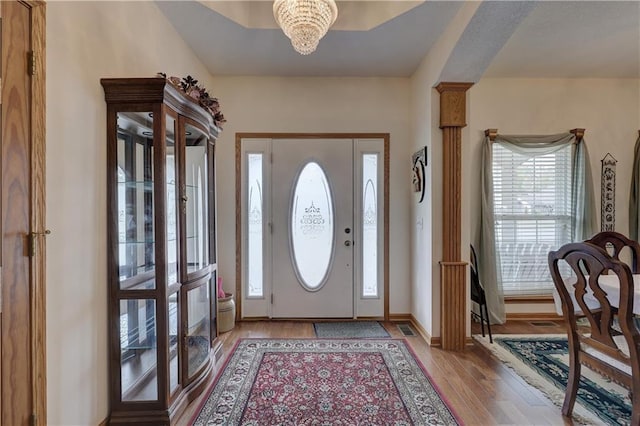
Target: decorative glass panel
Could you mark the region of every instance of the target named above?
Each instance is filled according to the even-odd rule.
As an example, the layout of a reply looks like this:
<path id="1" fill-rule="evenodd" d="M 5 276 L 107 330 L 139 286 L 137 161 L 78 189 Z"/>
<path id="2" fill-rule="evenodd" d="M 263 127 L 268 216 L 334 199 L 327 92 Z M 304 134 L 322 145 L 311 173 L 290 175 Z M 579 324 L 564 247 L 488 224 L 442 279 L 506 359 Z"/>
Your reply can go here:
<path id="1" fill-rule="evenodd" d="M 187 292 L 187 333 L 186 337 L 188 372 L 188 376 L 190 379 L 206 361 L 208 358 L 210 346 L 210 304 L 209 282 Z"/>
<path id="2" fill-rule="evenodd" d="M 377 186 L 378 154 L 363 154 L 362 159 L 362 168 L 363 172 L 362 179 L 363 184 L 362 203 L 362 224 L 363 228 L 362 237 L 362 267 L 363 291 L 362 295 L 365 297 L 378 297 L 378 263 L 377 258 L 378 238 L 378 229 Z"/>
<path id="3" fill-rule="evenodd" d="M 177 205 L 176 165 L 175 128 L 175 120 L 171 116 L 167 115 L 166 120 L 166 189 L 167 198 L 166 201 L 167 251 L 167 284 L 170 285 L 178 281 L 178 238 Z"/>
<path id="4" fill-rule="evenodd" d="M 291 209 L 291 215 L 290 234 L 294 268 L 302 285 L 309 290 L 317 290 L 324 284 L 333 255 L 334 247 L 334 216 L 332 195 L 326 175 L 321 167 L 315 162 L 309 162 L 302 169 L 294 186 L 294 192 Z"/>
<path id="5" fill-rule="evenodd" d="M 168 310 L 169 354 L 169 388 L 171 392 L 178 387 L 178 327 L 178 293 L 176 292 L 169 296 L 168 303 Z"/>
<path id="6" fill-rule="evenodd" d="M 117 192 L 119 264 L 120 289 L 124 290 L 151 289 L 155 288 L 155 257 L 153 207 L 154 196 L 153 181 L 154 177 L 153 162 L 153 120 L 150 113 L 130 113 L 118 113 L 117 166 Z"/>
<path id="7" fill-rule="evenodd" d="M 120 332 L 121 354 L 121 395 L 123 401 L 152 401 L 158 399 L 157 370 L 156 309 L 155 300 L 145 299 L 129 299 L 120 301 Z"/>
<path id="8" fill-rule="evenodd" d="M 263 177 L 263 153 L 248 154 L 248 200 L 247 204 L 248 208 L 248 285 L 248 297 L 263 297 Z"/>
<path id="9" fill-rule="evenodd" d="M 208 138 L 200 129 L 187 123 L 185 127 L 186 137 L 186 189 L 186 223 L 187 245 L 187 271 L 192 272 L 202 269 L 210 264 L 209 247 L 209 215 L 207 159 Z"/>

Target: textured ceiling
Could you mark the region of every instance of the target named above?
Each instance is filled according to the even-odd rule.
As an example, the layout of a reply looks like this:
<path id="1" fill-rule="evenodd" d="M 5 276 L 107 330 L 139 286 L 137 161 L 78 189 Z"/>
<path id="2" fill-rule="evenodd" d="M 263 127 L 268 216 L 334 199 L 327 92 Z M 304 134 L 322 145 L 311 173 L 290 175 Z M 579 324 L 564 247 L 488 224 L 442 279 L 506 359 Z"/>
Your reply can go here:
<path id="1" fill-rule="evenodd" d="M 619 2 L 607 1 L 580 1 L 568 2 L 546 1 L 538 3 L 535 8 L 516 30 L 492 62 L 486 72 L 485 77 L 524 77 L 575 78 L 582 77 L 605 78 L 640 78 L 640 1 Z"/>
<path id="2" fill-rule="evenodd" d="M 272 1 L 157 1 L 158 6 L 193 50 L 214 75 L 347 76 L 411 76 L 419 64 L 450 23 L 465 2 L 459 1 L 360 1 L 338 2 L 339 17 L 334 28 L 321 40 L 317 51 L 308 56 L 301 56 L 293 50 L 288 39 L 275 25 L 272 14 Z M 481 77 L 640 78 L 640 1 L 485 1 L 480 6 L 454 48 L 443 73 L 443 78 L 475 81 Z"/>

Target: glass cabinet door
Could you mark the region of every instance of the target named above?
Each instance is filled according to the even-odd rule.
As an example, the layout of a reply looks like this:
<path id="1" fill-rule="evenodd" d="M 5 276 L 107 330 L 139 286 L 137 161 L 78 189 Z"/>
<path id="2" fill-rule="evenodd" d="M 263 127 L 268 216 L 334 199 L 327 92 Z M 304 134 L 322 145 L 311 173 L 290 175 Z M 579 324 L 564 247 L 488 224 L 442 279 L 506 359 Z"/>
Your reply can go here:
<path id="1" fill-rule="evenodd" d="M 186 221 L 186 259 L 187 273 L 192 273 L 207 267 L 210 263 L 209 242 L 209 228 L 210 224 L 209 205 L 209 187 L 208 138 L 202 130 L 187 122 L 185 126 L 185 177 L 184 196 Z"/>
<path id="2" fill-rule="evenodd" d="M 154 203 L 153 132 L 153 121 L 151 112 L 118 113 L 117 120 L 118 125 L 117 144 L 117 201 L 118 223 L 118 257 L 120 290 L 128 290 L 155 289 Z"/>
<path id="3" fill-rule="evenodd" d="M 178 177 L 179 173 L 177 158 L 177 118 L 170 114 L 165 114 L 165 167 L 166 189 L 166 267 L 167 283 L 169 287 L 168 304 L 168 348 L 169 370 L 169 395 L 173 396 L 179 388 L 179 351 L 178 344 L 179 340 L 178 331 L 179 293 L 175 286 L 179 281 L 179 225 L 178 221 L 179 211 Z"/>
<path id="4" fill-rule="evenodd" d="M 116 194 L 118 246 L 118 287 L 124 294 L 132 290 L 152 290 L 156 288 L 154 218 L 154 178 L 153 115 L 149 112 L 119 112 L 117 116 L 116 164 L 117 168 Z M 120 397 L 122 401 L 158 401 L 157 317 L 155 300 L 151 298 L 122 298 L 118 304 L 118 316 L 120 352 Z"/>
<path id="5" fill-rule="evenodd" d="M 179 354 L 178 341 L 179 343 L 178 326 L 179 311 L 178 306 L 179 291 L 169 295 L 168 302 L 168 326 L 169 338 L 168 342 L 169 356 L 169 391 L 171 395 L 178 389 L 179 381 L 179 361 L 178 363 Z"/>
<path id="6" fill-rule="evenodd" d="M 155 301 L 150 299 L 122 299 L 120 303 L 119 317 L 120 321 L 120 346 L 121 397 L 122 401 L 154 401 L 158 399 L 157 336 L 156 311 Z"/>
<path id="7" fill-rule="evenodd" d="M 211 306 L 210 299 L 210 291 L 209 280 L 205 280 L 202 284 L 190 289 L 186 291 L 185 303 L 185 334 L 184 338 L 185 344 L 186 365 L 184 371 L 186 382 L 190 381 L 208 361 L 211 344 L 211 317 L 210 310 Z"/>
<path id="8" fill-rule="evenodd" d="M 176 179 L 177 175 L 176 143 L 175 136 L 176 121 L 172 116 L 167 114 L 166 117 L 166 130 L 165 134 L 166 142 L 165 174 L 166 180 L 166 232 L 167 248 L 166 261 L 167 285 L 171 285 L 178 282 L 178 261 L 179 257 L 178 234 L 178 206 L 177 202 L 178 198 L 178 188 Z"/>

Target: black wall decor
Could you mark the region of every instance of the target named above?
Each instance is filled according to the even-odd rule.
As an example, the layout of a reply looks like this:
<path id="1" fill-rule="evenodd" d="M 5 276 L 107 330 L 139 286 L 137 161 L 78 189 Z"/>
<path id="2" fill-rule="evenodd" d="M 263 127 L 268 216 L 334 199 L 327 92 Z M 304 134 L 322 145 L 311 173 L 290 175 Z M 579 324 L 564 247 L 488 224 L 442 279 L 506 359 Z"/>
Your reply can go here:
<path id="1" fill-rule="evenodd" d="M 412 181 L 414 193 L 415 192 L 419 193 L 419 204 L 424 200 L 425 188 L 425 169 L 427 165 L 427 148 L 426 146 L 415 152 L 412 156 Z"/>
<path id="2" fill-rule="evenodd" d="M 601 231 L 614 231 L 615 225 L 615 192 L 616 166 L 617 160 L 608 152 L 605 157 L 601 160 L 602 164 L 601 181 Z"/>

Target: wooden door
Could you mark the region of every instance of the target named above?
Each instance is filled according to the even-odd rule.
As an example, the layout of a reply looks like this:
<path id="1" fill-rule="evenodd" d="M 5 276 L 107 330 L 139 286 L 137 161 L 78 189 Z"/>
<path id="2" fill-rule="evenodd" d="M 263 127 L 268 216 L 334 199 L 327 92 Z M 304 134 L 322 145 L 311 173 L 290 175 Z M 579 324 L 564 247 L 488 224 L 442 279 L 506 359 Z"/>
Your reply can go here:
<path id="1" fill-rule="evenodd" d="M 31 238 L 43 239 L 44 207 L 44 79 L 43 54 L 39 64 L 37 54 L 44 51 L 44 32 L 34 34 L 35 27 L 44 28 L 44 10 L 37 3 L 8 1 L 1 3 L 1 79 L 0 183 L 1 237 L 0 264 L 1 304 L 0 391 L 1 425 L 43 424 L 47 421 L 44 409 L 46 386 L 44 379 L 44 297 L 43 289 L 44 241 L 33 242 Z M 39 70 L 42 75 L 34 76 Z"/>

